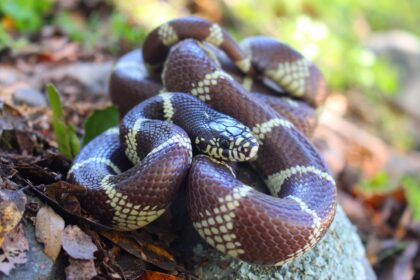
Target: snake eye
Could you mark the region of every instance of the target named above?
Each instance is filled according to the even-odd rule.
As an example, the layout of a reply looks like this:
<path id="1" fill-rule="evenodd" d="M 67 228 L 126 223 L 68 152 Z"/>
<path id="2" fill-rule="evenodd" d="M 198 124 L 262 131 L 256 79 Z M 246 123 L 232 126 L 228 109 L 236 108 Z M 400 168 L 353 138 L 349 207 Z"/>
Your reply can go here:
<path id="1" fill-rule="evenodd" d="M 230 145 L 229 146 L 229 141 L 227 139 L 223 138 L 221 138 L 219 142 L 220 147 L 223 149 L 228 149 Z"/>

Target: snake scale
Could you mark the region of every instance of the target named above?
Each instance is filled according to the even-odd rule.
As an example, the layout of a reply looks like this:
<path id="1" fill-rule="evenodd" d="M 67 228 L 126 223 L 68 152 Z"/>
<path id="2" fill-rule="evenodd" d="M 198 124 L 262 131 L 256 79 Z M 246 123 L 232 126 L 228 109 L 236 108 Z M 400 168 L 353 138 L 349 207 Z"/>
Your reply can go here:
<path id="1" fill-rule="evenodd" d="M 301 255 L 315 245 L 326 232 L 335 214 L 336 194 L 335 182 L 317 151 L 307 140 L 316 124 L 315 110 L 326 98 L 324 79 L 315 65 L 289 46 L 268 37 L 249 37 L 239 44 L 217 24 L 197 17 L 186 17 L 170 21 L 158 27 L 148 35 L 141 50 L 135 50 L 123 56 L 116 64 L 110 79 L 110 96 L 124 116 L 119 128 L 109 129 L 85 146 L 75 160 L 69 173 L 69 180 L 86 187 L 86 193 L 81 199 L 82 205 L 102 223 L 119 230 L 135 230 L 156 219 L 166 210 L 185 177 L 187 184 L 187 205 L 192 223 L 200 236 L 209 244 L 221 252 L 248 262 L 269 265 L 280 265 Z M 270 190 L 271 196 L 257 191 L 237 179 L 233 168 L 225 161 L 249 161 Z"/>

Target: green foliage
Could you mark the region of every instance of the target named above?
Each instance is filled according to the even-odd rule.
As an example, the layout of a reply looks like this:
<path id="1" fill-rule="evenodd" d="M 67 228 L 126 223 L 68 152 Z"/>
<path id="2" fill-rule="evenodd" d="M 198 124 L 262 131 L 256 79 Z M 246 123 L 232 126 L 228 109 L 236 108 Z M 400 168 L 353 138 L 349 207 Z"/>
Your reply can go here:
<path id="1" fill-rule="evenodd" d="M 111 15 L 110 24 L 112 33 L 124 40 L 129 44 L 136 45 L 143 41 L 147 34 L 145 30 L 135 25 L 131 22 L 126 14 L 116 12 Z"/>
<path id="2" fill-rule="evenodd" d="M 335 0 L 326 2 L 319 0 L 284 1 L 270 0 L 260 2 L 258 12 L 255 11 L 254 2 L 250 0 L 230 2 L 226 5 L 232 10 L 232 15 L 241 21 L 242 26 L 235 26 L 231 28 L 236 31 L 236 38 L 256 34 L 264 34 L 276 37 L 291 45 L 316 62 L 321 68 L 331 88 L 339 90 L 350 88 L 359 88 L 373 97 L 377 97 L 377 92 L 388 94 L 394 93 L 398 89 L 397 74 L 386 61 L 379 59 L 371 52 L 363 47 L 361 42 L 368 32 L 369 26 L 376 23 L 370 21 L 370 12 L 380 1 L 371 1 L 372 5 L 365 4 L 356 0 L 339 1 Z M 381 16 L 386 18 L 395 14 L 395 7 L 392 9 L 388 8 L 387 13 Z"/>
<path id="3" fill-rule="evenodd" d="M 129 20 L 128 16 L 119 12 L 115 11 L 108 17 L 101 17 L 99 13 L 93 12 L 87 18 L 80 17 L 67 10 L 58 10 L 50 17 L 48 16 L 53 9 L 54 0 L 2 0 L 0 3 L 0 18 L 7 18 L 10 26 L 7 28 L 0 22 L 0 49 L 6 45 L 16 51 L 28 43 L 28 35 L 38 32 L 43 25 L 53 25 L 57 26 L 67 34 L 71 40 L 80 43 L 85 50 L 89 51 L 93 51 L 98 48 L 108 49 L 113 52 L 118 52 L 120 43 L 128 45 L 130 47 L 138 44 L 146 36 L 145 31 L 137 26 Z"/>
<path id="4" fill-rule="evenodd" d="M 5 47 L 10 47 L 11 49 L 18 50 L 20 49 L 27 44 L 27 42 L 26 38 L 22 37 L 18 38 L 19 39 L 14 39 L 5 29 L 0 26 L 0 50 L 4 48 Z"/>
<path id="5" fill-rule="evenodd" d="M 51 84 L 47 84 L 47 90 L 49 103 L 53 114 L 53 120 L 52 124 L 58 147 L 60 153 L 71 159 L 75 157 L 80 150 L 81 146 L 80 140 L 77 136 L 75 128 L 71 125 L 65 123 L 63 110 L 60 99 L 59 93 L 55 86 Z M 83 145 L 85 145 L 94 138 L 109 128 L 116 126 L 119 121 L 119 113 L 116 107 L 112 106 L 107 108 L 93 111 L 86 120 L 84 124 L 85 134 L 83 141 Z"/>
<path id="6" fill-rule="evenodd" d="M 0 3 L 0 49 L 7 47 L 17 50 L 23 47 L 27 43 L 27 39 L 23 37 L 14 38 L 9 32 L 8 29 L 13 30 L 27 34 L 38 31 L 43 23 L 43 20 L 46 14 L 50 12 L 52 8 L 52 0 L 2 0 Z"/>
<path id="7" fill-rule="evenodd" d="M 7 16 L 12 20 L 13 24 L 18 31 L 23 32 L 33 32 L 38 31 L 42 24 L 45 16 L 51 9 L 53 4 L 52 0 L 2 0 L 0 3 L 0 16 Z"/>
<path id="8" fill-rule="evenodd" d="M 420 220 L 420 176 L 406 176 L 402 177 L 400 182 L 393 182 L 385 171 L 380 171 L 373 177 L 367 180 L 363 180 L 360 184 L 361 189 L 365 192 L 370 193 L 379 193 L 384 194 L 389 192 L 393 190 L 398 186 L 402 185 L 405 191 L 408 205 L 412 211 L 414 219 Z"/>
<path id="9" fill-rule="evenodd" d="M 119 112 L 115 106 L 111 106 L 105 109 L 97 110 L 93 111 L 86 120 L 84 125 L 85 135 L 83 141 L 83 145 L 85 145 L 94 138 L 106 130 L 119 124 Z"/>
<path id="10" fill-rule="evenodd" d="M 360 182 L 360 186 L 363 191 L 369 193 L 386 193 L 396 188 L 399 185 L 390 181 L 389 175 L 384 171 L 379 171 L 376 175 L 369 179 L 366 179 Z"/>
<path id="11" fill-rule="evenodd" d="M 130 45 L 137 45 L 145 36 L 144 30 L 138 27 L 133 26 L 126 15 L 116 12 L 114 12 L 108 19 L 101 19 L 98 13 L 93 13 L 87 18 L 83 20 L 80 19 L 76 20 L 72 14 L 66 11 L 61 11 L 54 20 L 54 24 L 60 27 L 63 31 L 67 33 L 71 40 L 78 42 L 87 50 L 92 51 L 99 47 L 115 52 L 119 52 L 118 43 L 122 42 Z"/>
<path id="12" fill-rule="evenodd" d="M 406 197 L 408 201 L 409 206 L 412 211 L 413 217 L 415 220 L 420 221 L 420 176 L 415 177 L 409 176 L 407 176 L 402 179 L 402 184 L 404 188 L 406 193 Z"/>
<path id="13" fill-rule="evenodd" d="M 59 152 L 65 156 L 71 159 L 79 152 L 80 148 L 80 142 L 78 138 L 74 127 L 65 123 L 64 118 L 63 110 L 62 108 L 58 91 L 53 84 L 47 84 L 47 90 L 49 103 L 52 110 L 53 116 L 53 120 L 52 124 L 54 132 L 58 146 Z"/>
<path id="14" fill-rule="evenodd" d="M 397 69 L 384 59 L 379 57 L 364 46 L 364 41 L 371 35 L 372 31 L 379 31 L 400 28 L 420 35 L 420 19 L 416 10 L 420 10 L 420 1 L 402 0 L 397 4 L 387 1 L 333 0 L 327 2 L 320 0 L 279 1 L 275 0 L 259 1 L 258 6 L 258 11 L 255 10 L 255 2 L 251 0 L 225 1 L 226 8 L 234 24 L 229 27 L 237 39 L 256 34 L 263 34 L 275 37 L 294 47 L 316 63 L 320 68 L 326 79 L 329 89 L 350 94 L 354 92 L 362 93 L 366 102 L 373 108 L 370 118 L 372 126 L 376 128 L 378 133 L 397 149 L 404 151 L 411 150 L 414 142 L 410 133 L 406 117 L 392 110 L 385 101 L 393 94 L 398 93 L 399 85 Z"/>

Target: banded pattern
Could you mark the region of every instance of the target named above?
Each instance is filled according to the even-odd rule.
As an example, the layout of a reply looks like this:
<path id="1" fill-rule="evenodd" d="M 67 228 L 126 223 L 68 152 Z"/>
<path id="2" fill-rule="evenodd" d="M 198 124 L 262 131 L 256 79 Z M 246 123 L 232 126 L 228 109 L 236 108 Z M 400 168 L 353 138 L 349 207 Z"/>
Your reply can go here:
<path id="1" fill-rule="evenodd" d="M 255 125 L 252 129 L 252 131 L 257 138 L 259 139 L 261 145 L 262 143 L 263 145 L 263 141 L 266 136 L 266 134 L 270 133 L 274 127 L 281 126 L 288 128 L 294 127 L 293 126 L 293 124 L 286 120 L 281 118 L 274 118 L 263 123 Z"/>
<path id="2" fill-rule="evenodd" d="M 163 85 L 152 88 L 153 95 L 160 91 L 187 92 L 205 102 L 213 108 L 237 119 L 249 127 L 259 144 L 258 154 L 252 157 L 252 164 L 276 197 L 272 197 L 255 191 L 236 179 L 231 167 L 206 156 L 195 156 L 188 176 L 188 207 L 192 221 L 198 232 L 210 245 L 223 252 L 246 261 L 256 263 L 278 265 L 291 260 L 304 253 L 317 243 L 330 225 L 335 211 L 336 195 L 335 184 L 324 163 L 314 148 L 296 128 L 302 129 L 309 136 L 316 122 L 314 107 L 322 104 L 326 95 L 324 81 L 317 67 L 290 47 L 268 37 L 251 37 L 241 43 L 242 50 L 235 42 L 219 25 L 194 17 L 172 20 L 151 32 L 145 41 L 142 54 L 149 73 L 153 77 L 161 77 Z M 251 149 L 243 144 L 241 150 L 232 151 L 236 141 L 223 141 L 215 136 L 211 142 L 212 148 L 205 143 L 208 138 L 201 135 L 188 133 L 198 150 L 219 159 L 242 159 L 239 153 L 248 148 L 248 156 L 256 152 L 255 144 L 246 137 Z M 193 118 L 178 107 L 173 95 L 164 93 L 156 99 L 148 100 L 138 106 L 144 109 L 154 102 L 159 101 L 158 111 L 162 113 L 162 118 L 177 124 L 182 116 L 187 119 Z M 285 92 L 300 99 L 278 98 L 271 95 Z M 152 156 L 161 155 L 163 150 L 156 147 L 166 147 L 160 143 L 152 149 Z M 126 136 L 130 145 L 143 146 L 140 140 Z M 122 129 L 121 135 L 125 135 L 137 121 L 132 119 L 126 129 Z M 215 48 L 191 39 L 209 43 L 223 50 L 226 56 Z M 205 119 L 211 118 L 211 114 L 204 110 L 199 115 Z M 141 128 L 148 128 L 149 120 L 137 124 Z M 120 100 L 120 107 L 125 110 L 127 102 Z M 125 76 L 119 74 L 122 78 L 117 84 L 125 84 Z M 239 130 L 229 124 L 234 136 Z M 147 157 L 144 153 L 138 155 L 139 159 Z M 230 152 L 223 151 L 222 146 L 228 147 Z M 192 107 L 188 101 L 184 107 Z M 118 94 L 111 93 L 115 100 Z M 231 71 L 228 75 L 224 69 Z M 244 77 L 240 72 L 249 75 Z"/>
<path id="3" fill-rule="evenodd" d="M 179 39 L 176 32 L 172 26 L 168 23 L 161 25 L 158 30 L 158 33 L 160 41 L 166 46 L 170 46 L 179 41 Z"/>
<path id="4" fill-rule="evenodd" d="M 139 117 L 134 123 L 133 127 L 128 127 L 128 131 L 126 135 L 124 136 L 125 138 L 127 148 L 125 149 L 125 153 L 127 157 L 133 164 L 137 164 L 140 163 L 141 159 L 138 155 L 137 153 L 139 146 L 138 148 L 137 139 L 137 134 L 141 127 L 141 124 L 147 120 Z"/>
<path id="5" fill-rule="evenodd" d="M 249 213 L 245 214 L 246 210 L 235 216 L 234 225 L 234 231 L 241 232 L 239 241 L 244 251 L 238 257 L 244 260 L 258 263 L 273 264 L 279 263 L 304 252 L 313 246 L 315 237 L 318 242 L 331 222 L 335 207 L 335 186 L 333 182 L 324 179 L 325 176 L 309 176 L 308 172 L 315 175 L 322 174 L 328 174 L 328 170 L 314 148 L 296 129 L 293 124 L 283 118 L 272 109 L 253 99 L 239 83 L 232 79 L 219 79 L 217 83 L 210 86 L 206 102 L 215 109 L 234 117 L 250 127 L 260 143 L 260 147 L 257 159 L 252 162 L 262 178 L 266 178 L 275 173 L 295 167 L 299 172 L 292 172 L 288 175 L 290 179 L 284 182 L 283 198 L 268 198 L 252 191 L 241 200 L 244 204 L 250 204 L 247 209 L 253 209 L 253 214 Z M 221 69 L 207 54 L 196 41 L 186 39 L 171 48 L 162 77 L 165 87 L 169 90 L 191 92 L 196 89 L 190 85 L 195 85 L 210 73 L 220 73 Z M 188 194 L 188 201 L 193 223 L 200 223 L 202 219 L 194 214 L 204 207 L 209 211 L 210 195 L 221 195 L 215 190 L 210 194 L 201 193 L 200 189 L 207 188 L 210 181 L 217 181 L 212 188 L 221 189 L 230 180 L 235 178 L 218 181 L 219 174 L 215 171 L 211 172 L 210 163 L 196 165 L 194 160 L 192 169 L 201 175 L 194 176 L 190 171 Z M 264 211 L 270 211 L 265 216 L 272 224 L 277 223 L 275 242 L 271 240 L 272 236 L 261 227 L 257 233 L 253 224 L 263 216 Z M 258 243 L 243 236 L 248 234 L 260 236 Z M 199 180 L 199 176 L 203 177 L 205 172 L 211 173 L 213 177 L 206 180 Z M 315 223 L 311 213 L 317 213 L 321 223 Z M 292 238 L 296 239 L 288 245 L 282 238 Z M 287 207 L 281 207 L 284 204 L 294 208 L 295 214 L 291 214 L 291 210 Z M 271 210 L 262 210 L 260 205 L 264 205 Z M 291 194 L 299 200 L 287 198 Z M 274 231 L 274 226 L 266 225 L 269 229 Z M 316 191 L 319 195 L 308 195 Z M 295 225 L 300 225 L 299 229 L 294 229 Z M 270 251 L 277 247 L 276 253 Z M 311 166 L 303 169 L 299 166 Z M 236 207 L 242 209 L 242 203 Z M 223 99 L 219 93 L 223 91 Z M 201 200 L 202 205 L 196 202 Z M 261 247 L 267 248 L 265 252 Z M 284 247 L 278 247 L 280 243 Z M 210 237 L 205 235 L 206 240 Z"/>
<path id="6" fill-rule="evenodd" d="M 300 97 L 305 94 L 306 80 L 310 74 L 310 69 L 311 63 L 307 59 L 303 58 L 293 62 L 289 62 L 279 63 L 276 69 L 266 69 L 265 75 L 284 87 L 287 90 L 296 96 Z"/>
<path id="7" fill-rule="evenodd" d="M 235 63 L 236 66 L 244 73 L 248 73 L 250 71 L 251 67 L 251 58 L 247 57 L 243 59 L 236 62 Z"/>
<path id="8" fill-rule="evenodd" d="M 69 180 L 87 187 L 87 193 L 82 199 L 82 204 L 102 223 L 118 230 L 133 230 L 144 226 L 163 214 L 187 172 L 192 160 L 192 151 L 190 139 L 185 133 L 184 129 L 193 139 L 202 134 L 203 141 L 197 146 L 210 153 L 217 151 L 219 155 L 231 160 L 245 160 L 255 155 L 258 149 L 257 141 L 247 127 L 237 121 L 210 108 L 194 97 L 186 94 L 165 92 L 153 97 L 131 109 L 124 117 L 118 130 L 113 128 L 103 133 L 86 146 L 76 158 L 69 173 Z M 102 207 L 96 207 L 94 201 L 102 203 Z M 183 130 L 170 122 L 183 126 Z M 178 113 L 183 111 L 184 115 Z"/>
<path id="9" fill-rule="evenodd" d="M 224 40 L 223 30 L 221 28 L 218 24 L 212 24 L 210 28 L 209 29 L 209 34 L 207 38 L 204 40 L 207 42 L 214 45 L 215 46 L 219 46 Z"/>
<path id="10" fill-rule="evenodd" d="M 163 98 L 163 115 L 165 120 L 168 121 L 172 122 L 172 119 L 174 115 L 174 108 L 171 101 L 171 93 L 167 93 L 166 92 L 158 94 Z"/>
<path id="11" fill-rule="evenodd" d="M 136 137 L 138 142 L 150 147 L 150 151 L 146 151 L 146 156 L 134 166 L 125 155 L 123 147 L 120 143 L 120 136 L 115 127 L 106 131 L 87 144 L 77 156 L 69 173 L 69 180 L 86 187 L 86 192 L 81 198 L 82 205 L 87 210 L 101 223 L 119 230 L 133 230 L 141 227 L 156 219 L 164 212 L 178 188 L 183 176 L 185 176 L 191 162 L 191 147 L 189 139 L 181 129 L 169 126 L 158 121 L 144 120 L 150 126 L 155 126 L 155 132 L 149 135 Z M 164 155 L 172 157 L 175 161 L 171 163 L 154 163 L 155 159 L 163 161 Z M 159 143 L 155 137 L 159 137 L 161 144 L 156 146 L 155 142 Z M 163 154 L 155 153 L 158 148 Z M 106 147 L 106 149 L 98 149 L 98 147 Z M 150 181 L 155 183 L 150 185 Z"/>
<path id="12" fill-rule="evenodd" d="M 232 79 L 229 75 L 222 71 L 214 71 L 214 72 L 206 74 L 203 79 L 199 81 L 196 83 L 191 83 L 191 91 L 190 89 L 191 94 L 197 97 L 201 100 L 205 102 L 210 100 L 210 96 L 209 94 L 211 85 L 212 86 L 214 86 L 218 84 L 218 80 L 221 79 L 226 79 L 230 80 Z"/>
<path id="13" fill-rule="evenodd" d="M 91 163 L 102 164 L 104 164 L 112 169 L 115 174 L 119 174 L 122 172 L 110 159 L 106 158 L 97 157 L 93 157 L 85 160 L 72 165 L 72 166 L 68 172 L 68 174 L 72 173 L 81 168 L 83 168 L 87 165 Z"/>
<path id="14" fill-rule="evenodd" d="M 319 169 L 314 166 L 302 166 L 296 165 L 298 166 L 293 166 L 289 168 L 278 172 L 268 176 L 265 182 L 268 187 L 273 195 L 278 195 L 284 182 L 288 179 L 294 177 L 294 175 L 299 174 L 303 175 L 309 172 L 313 173 L 321 178 L 331 182 L 333 184 L 335 184 L 335 180 L 333 178 L 329 173 Z"/>
<path id="15" fill-rule="evenodd" d="M 245 53 L 250 57 L 252 56 L 252 64 L 258 72 L 264 73 L 267 78 L 271 79 L 278 85 L 292 96 L 301 98 L 306 101 L 311 105 L 316 107 L 320 105 L 324 102 L 327 95 L 325 87 L 325 82 L 322 75 L 317 67 L 295 50 L 289 46 L 272 38 L 261 36 L 255 36 L 244 39 L 240 44 Z"/>
<path id="16" fill-rule="evenodd" d="M 170 47 L 177 42 L 187 38 L 192 38 L 200 41 L 207 42 L 223 50 L 233 61 L 238 63 L 245 74 L 253 75 L 254 71 L 249 59 L 241 50 L 234 39 L 218 25 L 204 19 L 196 17 L 185 17 L 170 21 L 153 30 L 147 37 L 143 45 L 143 55 L 145 64 L 148 65 L 149 74 L 158 78 L 162 66 L 165 60 L 165 57 L 168 52 Z"/>
<path id="17" fill-rule="evenodd" d="M 157 209 L 159 205 L 152 205 L 154 206 L 147 205 L 135 204 L 128 201 L 128 195 L 117 191 L 114 184 L 109 181 L 110 175 L 103 177 L 101 183 L 101 187 L 105 192 L 108 198 L 106 202 L 108 204 L 115 210 L 114 214 L 112 218 L 112 223 L 115 228 L 123 230 L 134 230 L 138 228 L 142 227 L 146 225 L 160 216 L 167 209 Z"/>
<path id="18" fill-rule="evenodd" d="M 243 185 L 232 189 L 232 192 L 223 197 L 218 197 L 219 204 L 211 210 L 206 209 L 202 212 L 198 212 L 198 216 L 202 219 L 193 223 L 199 234 L 203 238 L 212 246 L 222 252 L 232 256 L 237 257 L 245 252 L 235 233 L 233 233 L 233 222 L 236 216 L 235 209 L 239 206 L 241 198 L 246 196 L 251 189 L 249 186 Z"/>

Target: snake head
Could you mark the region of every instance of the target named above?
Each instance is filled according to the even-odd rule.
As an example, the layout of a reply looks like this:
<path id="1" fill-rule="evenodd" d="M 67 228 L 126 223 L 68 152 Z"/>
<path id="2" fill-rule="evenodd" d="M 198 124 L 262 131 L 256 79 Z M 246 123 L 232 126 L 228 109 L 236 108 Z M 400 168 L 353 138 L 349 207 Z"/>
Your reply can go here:
<path id="1" fill-rule="evenodd" d="M 216 159 L 231 161 L 246 161 L 255 157 L 258 151 L 258 141 L 247 126 L 232 118 L 226 116 L 213 119 L 208 122 L 208 128 L 210 133 L 208 133 L 204 136 L 195 137 L 195 144 L 199 151 Z"/>

